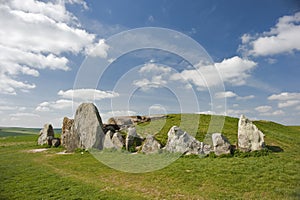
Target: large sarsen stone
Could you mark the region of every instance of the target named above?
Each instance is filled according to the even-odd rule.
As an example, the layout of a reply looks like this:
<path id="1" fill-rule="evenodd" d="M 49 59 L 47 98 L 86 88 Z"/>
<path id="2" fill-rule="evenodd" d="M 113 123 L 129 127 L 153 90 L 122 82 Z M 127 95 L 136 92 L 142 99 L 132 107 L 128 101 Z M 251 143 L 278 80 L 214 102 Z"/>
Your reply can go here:
<path id="1" fill-rule="evenodd" d="M 74 135 L 78 136 L 79 138 L 79 148 L 83 148 L 88 149 L 90 148 L 103 149 L 103 143 L 105 135 L 103 132 L 103 126 L 102 121 L 97 108 L 94 104 L 90 103 L 83 103 L 77 108 L 74 120 L 73 129 Z"/>
<path id="2" fill-rule="evenodd" d="M 241 151 L 246 152 L 258 150 L 262 150 L 265 146 L 264 141 L 264 134 L 248 119 L 243 115 L 240 116 L 238 127 L 238 147 Z"/>

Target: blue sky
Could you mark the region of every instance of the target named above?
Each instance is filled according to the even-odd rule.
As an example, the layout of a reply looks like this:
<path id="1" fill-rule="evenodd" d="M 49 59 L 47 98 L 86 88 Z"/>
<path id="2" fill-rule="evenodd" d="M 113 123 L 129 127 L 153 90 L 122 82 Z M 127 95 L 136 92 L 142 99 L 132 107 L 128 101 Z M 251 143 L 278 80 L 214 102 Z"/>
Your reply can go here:
<path id="1" fill-rule="evenodd" d="M 0 126 L 15 126 L 40 127 L 45 123 L 51 123 L 60 128 L 63 116 L 72 117 L 76 107 L 82 102 L 93 102 L 97 105 L 104 120 L 113 115 L 172 113 L 180 112 L 221 114 L 237 117 L 244 114 L 252 119 L 270 120 L 285 124 L 300 125 L 300 92 L 299 87 L 300 65 L 300 3 L 295 0 L 230 0 L 198 0 L 162 0 L 146 1 L 142 0 L 104 1 L 62 0 L 57 1 L 13 0 L 0 2 L 0 100 Z M 138 50 L 127 52 L 118 57 L 111 57 L 122 50 L 136 47 L 140 47 Z M 126 39 L 127 34 L 135 35 L 134 39 Z M 162 48 L 145 48 L 157 45 Z"/>

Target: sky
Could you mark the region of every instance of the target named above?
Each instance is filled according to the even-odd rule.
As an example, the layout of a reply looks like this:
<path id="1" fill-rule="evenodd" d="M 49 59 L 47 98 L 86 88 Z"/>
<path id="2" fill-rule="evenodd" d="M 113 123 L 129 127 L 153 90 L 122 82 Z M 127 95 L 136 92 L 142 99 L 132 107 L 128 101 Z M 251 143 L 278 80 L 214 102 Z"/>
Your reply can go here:
<path id="1" fill-rule="evenodd" d="M 73 117 L 78 105 L 83 102 L 92 102 L 96 104 L 104 121 L 112 116 L 127 115 L 147 115 L 173 113 L 204 113 L 239 117 L 242 113 L 254 120 L 269 120 L 288 125 L 300 125 L 300 2 L 295 0 L 157 0 L 150 1 L 142 0 L 97 0 L 54 0 L 50 1 L 34 0 L 0 0 L 0 126 L 41 127 L 46 123 L 51 123 L 56 127 L 61 127 L 63 116 Z"/>

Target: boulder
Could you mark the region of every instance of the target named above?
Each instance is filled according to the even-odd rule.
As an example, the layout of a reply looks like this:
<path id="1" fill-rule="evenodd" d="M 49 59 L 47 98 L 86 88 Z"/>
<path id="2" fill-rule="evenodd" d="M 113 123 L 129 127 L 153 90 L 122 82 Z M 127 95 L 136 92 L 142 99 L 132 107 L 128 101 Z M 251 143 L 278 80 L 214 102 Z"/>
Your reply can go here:
<path id="1" fill-rule="evenodd" d="M 136 147 L 141 145 L 143 140 L 143 138 L 139 136 L 136 132 L 136 128 L 134 127 L 129 127 L 127 130 L 127 134 L 125 143 L 126 149 L 126 150 L 131 151 L 135 151 L 135 149 Z"/>
<path id="2" fill-rule="evenodd" d="M 58 138 L 53 138 L 51 142 L 51 143 L 53 147 L 57 147 L 61 144 L 61 140 Z"/>
<path id="3" fill-rule="evenodd" d="M 241 115 L 238 125 L 238 147 L 241 151 L 246 152 L 252 151 L 261 150 L 265 147 L 264 140 L 264 134 L 248 119 L 243 115 Z"/>
<path id="4" fill-rule="evenodd" d="M 231 153 L 231 146 L 228 140 L 225 136 L 220 133 L 213 133 L 212 136 L 213 149 L 216 155 L 229 154 Z"/>
<path id="5" fill-rule="evenodd" d="M 100 116 L 97 108 L 94 104 L 90 103 L 83 103 L 77 108 L 76 112 L 73 125 L 72 127 L 73 131 L 71 131 L 74 136 L 79 138 L 79 143 L 77 148 L 81 148 L 88 149 L 90 148 L 103 149 L 103 142 L 105 135 L 103 132 L 103 127 L 102 120 Z"/>
<path id="6" fill-rule="evenodd" d="M 117 133 L 114 133 L 112 138 L 112 142 L 114 145 L 116 149 L 121 149 L 123 148 L 125 143 L 124 139 L 120 133 L 119 132 L 115 132 Z"/>
<path id="7" fill-rule="evenodd" d="M 145 140 L 141 150 L 141 152 L 147 154 L 154 153 L 158 153 L 161 148 L 161 144 L 153 137 L 155 136 L 149 135 L 148 135 Z"/>
<path id="8" fill-rule="evenodd" d="M 168 134 L 168 138 L 167 143 L 164 149 L 167 151 L 175 153 L 180 153 L 188 155 L 191 154 L 208 154 L 210 151 L 210 145 L 207 145 L 201 142 L 200 142 L 186 132 L 182 130 L 178 127 L 174 126 L 169 130 Z"/>
<path id="9" fill-rule="evenodd" d="M 47 144 L 51 146 L 52 144 L 52 142 L 51 142 L 54 137 L 54 132 L 53 128 L 51 124 L 45 124 L 43 129 L 40 130 L 38 141 L 38 145 L 42 145 Z"/>
<path id="10" fill-rule="evenodd" d="M 105 148 L 107 149 L 111 148 L 115 148 L 115 147 L 112 141 L 113 132 L 112 131 L 108 131 L 105 135 L 103 146 L 104 150 Z"/>
<path id="11" fill-rule="evenodd" d="M 121 127 L 123 126 L 127 127 L 133 125 L 133 124 L 132 120 L 130 116 L 120 116 L 118 117 L 113 117 L 108 120 L 108 124 L 112 124 L 117 125 Z"/>

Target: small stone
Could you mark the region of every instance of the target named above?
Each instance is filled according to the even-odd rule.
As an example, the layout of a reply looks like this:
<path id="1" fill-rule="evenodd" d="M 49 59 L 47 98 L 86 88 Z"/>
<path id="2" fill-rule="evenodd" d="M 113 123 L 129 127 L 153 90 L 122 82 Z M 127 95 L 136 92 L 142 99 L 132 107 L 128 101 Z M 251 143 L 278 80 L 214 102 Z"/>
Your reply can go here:
<path id="1" fill-rule="evenodd" d="M 142 148 L 141 152 L 146 154 L 157 153 L 158 153 L 161 148 L 161 144 L 153 137 L 155 136 L 149 135 L 148 135 L 145 140 L 143 145 Z"/>
<path id="2" fill-rule="evenodd" d="M 230 154 L 231 152 L 231 146 L 228 140 L 225 136 L 220 133 L 213 133 L 212 136 L 212 140 L 215 154 L 219 156 L 219 155 L 226 154 Z"/>
<path id="3" fill-rule="evenodd" d="M 51 124 L 45 124 L 43 129 L 41 129 L 41 132 L 40 130 L 38 141 L 38 145 L 42 145 L 47 144 L 51 146 L 52 144 L 52 142 L 51 142 L 54 137 L 54 132 L 53 128 Z"/>
<path id="4" fill-rule="evenodd" d="M 58 147 L 61 143 L 60 139 L 58 138 L 53 138 L 51 142 L 53 147 Z"/>

